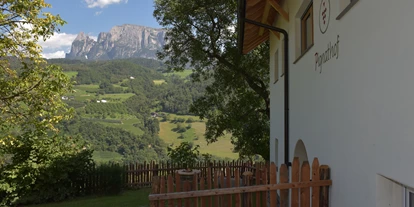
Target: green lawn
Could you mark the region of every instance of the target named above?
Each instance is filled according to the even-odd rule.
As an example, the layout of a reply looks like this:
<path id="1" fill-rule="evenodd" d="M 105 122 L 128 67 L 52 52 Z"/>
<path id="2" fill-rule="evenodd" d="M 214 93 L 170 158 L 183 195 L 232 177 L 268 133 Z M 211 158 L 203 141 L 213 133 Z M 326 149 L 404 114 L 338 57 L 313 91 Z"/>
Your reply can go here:
<path id="1" fill-rule="evenodd" d="M 134 191 L 127 191 L 117 196 L 93 197 L 89 197 L 79 198 L 72 200 L 62 202 L 46 204 L 32 206 L 35 207 L 145 207 L 149 206 L 149 202 L 148 197 L 150 193 L 151 189 L 150 188 L 146 188 Z"/>
<path id="2" fill-rule="evenodd" d="M 100 99 L 104 99 L 111 100 L 117 102 L 122 102 L 131 97 L 135 95 L 134 93 L 119 93 L 115 94 L 110 94 L 100 95 L 99 97 Z"/>
<path id="3" fill-rule="evenodd" d="M 75 85 L 74 88 L 77 89 L 86 90 L 84 91 L 88 90 L 92 90 L 100 88 L 99 87 L 99 85 L 89 84 L 83 84 L 79 85 Z"/>
<path id="4" fill-rule="evenodd" d="M 141 121 L 136 118 L 129 118 L 125 119 L 120 119 L 121 123 L 111 123 L 107 121 L 103 120 L 98 122 L 106 126 L 113 127 L 121 128 L 126 130 L 137 135 L 142 135 L 143 133 L 143 131 L 137 127 L 133 126 L 135 124 L 140 122 Z M 108 120 L 110 120 L 109 118 Z"/>
<path id="5" fill-rule="evenodd" d="M 227 135 L 219 139 L 219 141 L 207 145 L 205 138 L 204 140 L 205 126 L 205 122 L 195 122 L 191 123 L 192 128 L 183 133 L 184 138 L 182 139 L 179 138 L 180 134 L 174 131 L 173 129 L 176 128 L 177 124 L 169 122 L 160 122 L 160 130 L 159 134 L 160 138 L 164 140 L 168 144 L 174 144 L 175 147 L 181 143 L 181 142 L 186 141 L 192 142 L 195 144 L 200 145 L 200 150 L 199 148 L 200 153 L 209 153 L 213 155 L 225 158 L 226 157 L 233 159 L 238 159 L 238 154 L 231 152 L 234 146 L 231 144 L 230 135 Z M 198 120 L 198 117 L 193 116 L 176 116 L 179 117 L 183 117 L 186 119 L 190 117 L 193 117 L 194 120 Z M 183 123 L 185 127 L 189 123 Z M 198 137 L 198 140 L 195 140 L 195 137 Z"/>
<path id="6" fill-rule="evenodd" d="M 121 161 L 123 156 L 115 152 L 103 151 L 94 151 L 93 154 L 93 160 L 99 163 L 102 162 L 117 161 Z"/>
<path id="7" fill-rule="evenodd" d="M 77 76 L 78 72 L 76 71 L 65 71 L 64 74 L 68 76 L 70 78 Z"/>
<path id="8" fill-rule="evenodd" d="M 181 77 L 182 78 L 184 78 L 190 75 L 190 73 L 191 75 L 193 71 L 191 70 L 185 70 L 181 72 L 164 73 L 163 72 L 164 76 L 169 76 L 175 74 L 173 75 L 177 75 Z"/>
<path id="9" fill-rule="evenodd" d="M 154 84 L 156 85 L 160 85 L 166 82 L 165 81 L 164 79 L 159 79 L 161 80 L 153 80 Z"/>
<path id="10" fill-rule="evenodd" d="M 111 102 L 122 102 L 131 97 L 135 95 L 132 93 L 126 93 L 108 94 L 96 96 L 95 92 L 99 89 L 99 85 L 88 85 L 84 84 L 82 85 L 75 85 L 74 87 L 75 93 L 67 94 L 67 96 L 74 96 L 74 99 L 78 101 L 89 101 L 93 99 L 103 99 L 107 100 Z M 121 86 L 117 86 L 115 87 L 119 87 Z"/>

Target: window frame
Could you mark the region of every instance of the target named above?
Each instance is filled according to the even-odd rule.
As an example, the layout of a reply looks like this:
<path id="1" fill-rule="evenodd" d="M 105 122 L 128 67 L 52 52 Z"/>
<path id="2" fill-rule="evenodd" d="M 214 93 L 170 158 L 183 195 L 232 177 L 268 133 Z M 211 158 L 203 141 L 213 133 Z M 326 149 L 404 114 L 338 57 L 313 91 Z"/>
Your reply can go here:
<path id="1" fill-rule="evenodd" d="M 274 54 L 274 80 L 273 84 L 277 83 L 279 79 L 279 50 L 277 49 Z"/>
<path id="2" fill-rule="evenodd" d="M 312 1 L 307 8 L 303 14 L 300 19 L 301 25 L 301 54 L 303 55 L 305 53 L 313 46 L 314 42 L 314 27 L 313 8 L 313 1 Z M 307 34 L 307 25 L 306 23 L 308 18 L 311 18 L 311 34 Z M 309 44 L 307 44 L 307 39 L 308 35 L 311 35 L 311 41 L 313 41 Z"/>
<path id="3" fill-rule="evenodd" d="M 404 187 L 405 189 L 405 200 L 404 204 L 405 203 L 404 207 L 413 207 L 414 205 L 414 203 L 410 203 L 410 192 L 414 197 L 414 189 L 408 187 Z"/>

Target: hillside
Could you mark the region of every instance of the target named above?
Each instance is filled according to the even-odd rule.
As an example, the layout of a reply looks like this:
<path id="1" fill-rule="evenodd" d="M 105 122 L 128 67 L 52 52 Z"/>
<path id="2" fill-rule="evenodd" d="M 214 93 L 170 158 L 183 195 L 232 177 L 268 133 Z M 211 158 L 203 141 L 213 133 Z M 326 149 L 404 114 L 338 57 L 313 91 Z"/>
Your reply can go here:
<path id="1" fill-rule="evenodd" d="M 132 58 L 128 59 L 100 61 L 87 61 L 62 59 L 48 61 L 62 66 L 67 74 L 77 84 L 73 85 L 76 93 L 66 94 L 63 98 L 67 104 L 75 109 L 76 115 L 73 120 L 62 125 L 62 132 L 75 136 L 80 136 L 89 142 L 95 150 L 94 159 L 100 161 L 136 161 L 165 160 L 167 146 L 176 146 L 183 141 L 187 141 L 200 145 L 200 153 L 209 153 L 222 159 L 226 158 L 237 159 L 238 155 L 232 152 L 233 147 L 230 141 L 230 136 L 226 136 L 218 142 L 208 145 L 204 138 L 205 128 L 205 122 L 190 114 L 189 109 L 191 103 L 202 95 L 207 82 L 203 83 L 193 83 L 190 79 L 191 70 L 186 70 L 179 73 L 162 73 L 163 65 L 156 61 L 140 58 Z M 185 130 L 178 131 L 178 125 L 185 125 Z"/>

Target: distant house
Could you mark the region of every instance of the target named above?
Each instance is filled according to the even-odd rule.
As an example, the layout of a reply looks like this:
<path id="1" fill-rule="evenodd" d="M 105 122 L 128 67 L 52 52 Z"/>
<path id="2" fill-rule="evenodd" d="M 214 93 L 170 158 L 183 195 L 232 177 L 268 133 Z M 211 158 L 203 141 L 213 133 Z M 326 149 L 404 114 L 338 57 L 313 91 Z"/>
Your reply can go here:
<path id="1" fill-rule="evenodd" d="M 68 100 L 68 97 L 66 96 L 62 96 L 61 99 L 64 100 Z"/>
<path id="2" fill-rule="evenodd" d="M 131 80 L 135 79 L 132 75 L 130 78 Z"/>
<path id="3" fill-rule="evenodd" d="M 156 118 L 158 115 L 159 114 L 155 112 L 151 112 L 151 117 Z"/>
<path id="4" fill-rule="evenodd" d="M 101 100 L 101 103 L 107 103 L 107 100 Z"/>
<path id="5" fill-rule="evenodd" d="M 98 100 L 95 102 L 99 103 L 102 101 Z"/>

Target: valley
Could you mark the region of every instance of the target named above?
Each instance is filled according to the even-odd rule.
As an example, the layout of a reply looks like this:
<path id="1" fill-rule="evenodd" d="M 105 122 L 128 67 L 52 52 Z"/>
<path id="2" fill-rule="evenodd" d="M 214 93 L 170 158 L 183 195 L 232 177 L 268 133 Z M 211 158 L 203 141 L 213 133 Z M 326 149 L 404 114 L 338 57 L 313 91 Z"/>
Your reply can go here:
<path id="1" fill-rule="evenodd" d="M 184 70 L 183 72 L 165 73 L 150 67 L 146 67 L 135 63 L 139 60 L 134 60 L 132 69 L 125 69 L 126 65 L 132 66 L 131 62 L 127 60 L 115 60 L 93 63 L 83 62 L 72 65 L 67 63 L 59 63 L 65 70 L 65 74 L 75 82 L 73 93 L 67 94 L 62 97 L 68 105 L 74 108 L 76 113 L 74 122 L 67 124 L 65 133 L 79 135 L 92 144 L 94 149 L 93 158 L 96 162 L 122 162 L 158 160 L 168 159 L 165 153 L 167 146 L 175 147 L 184 141 L 200 146 L 199 153 L 207 153 L 218 159 L 238 159 L 238 154 L 232 151 L 231 135 L 227 134 L 216 142 L 208 144 L 204 137 L 206 125 L 205 120 L 201 120 L 188 112 L 189 106 L 196 96 L 200 96 L 204 86 L 194 85 L 188 80 L 192 70 Z M 117 143 L 109 138 L 103 139 L 99 136 L 108 137 L 107 133 L 93 129 L 86 133 L 82 126 L 89 124 L 94 128 L 99 127 L 108 131 L 119 130 L 119 134 L 110 136 L 119 136 L 123 133 L 129 133 L 131 140 L 137 147 L 124 146 L 121 142 Z M 129 147 L 131 150 L 122 150 Z M 145 122 L 155 123 L 149 125 Z M 120 72 L 117 68 L 122 68 Z"/>

